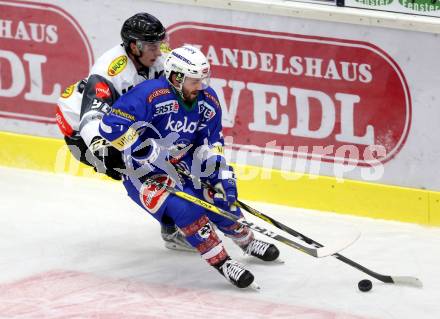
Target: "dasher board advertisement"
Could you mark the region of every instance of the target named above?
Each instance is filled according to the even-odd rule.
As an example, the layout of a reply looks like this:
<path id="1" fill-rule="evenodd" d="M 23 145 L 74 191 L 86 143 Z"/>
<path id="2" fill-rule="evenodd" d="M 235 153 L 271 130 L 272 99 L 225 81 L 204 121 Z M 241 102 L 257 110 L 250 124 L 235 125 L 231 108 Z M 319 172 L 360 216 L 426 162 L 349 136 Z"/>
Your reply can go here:
<path id="1" fill-rule="evenodd" d="M 362 8 L 372 10 L 385 11 L 417 15 L 436 17 L 440 17 L 440 1 L 436 0 L 345 0 L 345 6 L 347 7 Z"/>
<path id="2" fill-rule="evenodd" d="M 55 118 L 56 99 L 66 88 L 86 76 L 94 60 L 120 42 L 120 29 L 124 20 L 136 13 L 146 10 L 160 19 L 167 29 L 171 47 L 189 44 L 199 47 L 212 65 L 211 84 L 219 97 L 228 157 L 236 162 L 310 174 L 433 190 L 440 190 L 440 169 L 437 164 L 440 153 L 439 133 L 440 69 L 438 35 L 431 33 L 314 20 L 151 1 L 126 0 L 123 7 L 115 0 L 99 1 L 24 1 L 0 0 L 0 130 L 43 136 L 62 137 Z"/>

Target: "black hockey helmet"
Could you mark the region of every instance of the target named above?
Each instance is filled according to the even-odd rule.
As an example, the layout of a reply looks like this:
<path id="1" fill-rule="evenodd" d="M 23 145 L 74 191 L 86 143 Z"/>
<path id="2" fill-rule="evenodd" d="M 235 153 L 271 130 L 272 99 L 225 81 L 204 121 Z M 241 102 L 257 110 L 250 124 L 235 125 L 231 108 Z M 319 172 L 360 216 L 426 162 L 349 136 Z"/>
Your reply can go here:
<path id="1" fill-rule="evenodd" d="M 161 22 L 157 18 L 150 14 L 143 12 L 136 14 L 125 21 L 121 29 L 121 37 L 123 41 L 123 44 L 126 48 L 129 47 L 130 43 L 138 40 L 143 41 L 152 42 L 161 41 L 165 39 L 166 35 L 166 31 Z"/>

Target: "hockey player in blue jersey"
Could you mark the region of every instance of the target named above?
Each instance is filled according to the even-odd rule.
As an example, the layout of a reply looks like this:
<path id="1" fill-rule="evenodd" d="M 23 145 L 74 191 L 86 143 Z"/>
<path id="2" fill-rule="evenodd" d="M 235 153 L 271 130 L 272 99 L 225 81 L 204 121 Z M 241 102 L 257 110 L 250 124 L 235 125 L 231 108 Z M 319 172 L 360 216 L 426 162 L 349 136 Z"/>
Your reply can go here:
<path id="1" fill-rule="evenodd" d="M 123 182 L 131 199 L 160 221 L 164 218 L 171 218 L 184 234 L 188 242 L 199 251 L 202 257 L 238 288 L 246 288 L 254 282 L 253 274 L 241 264 L 231 259 L 212 225 L 212 223 L 246 253 L 265 261 L 272 261 L 278 258 L 279 250 L 275 245 L 256 239 L 250 229 L 168 193 L 162 189 L 148 183 L 147 179 L 153 179 L 172 187 L 178 187 L 189 194 L 208 201 L 241 217 L 241 211 L 233 205 L 237 198 L 237 191 L 234 173 L 222 154 L 223 144 L 220 103 L 214 90 L 208 86 L 210 67 L 206 57 L 196 48 L 189 46 L 183 46 L 172 51 L 165 60 L 164 69 L 166 76 L 140 84 L 124 95 L 113 105 L 113 109 L 104 116 L 100 125 L 100 134 L 110 142 L 114 147 L 123 152 L 127 168 L 123 176 Z M 179 165 L 213 186 L 219 191 L 213 198 L 205 190 L 191 181 L 180 179 L 173 165 Z"/>

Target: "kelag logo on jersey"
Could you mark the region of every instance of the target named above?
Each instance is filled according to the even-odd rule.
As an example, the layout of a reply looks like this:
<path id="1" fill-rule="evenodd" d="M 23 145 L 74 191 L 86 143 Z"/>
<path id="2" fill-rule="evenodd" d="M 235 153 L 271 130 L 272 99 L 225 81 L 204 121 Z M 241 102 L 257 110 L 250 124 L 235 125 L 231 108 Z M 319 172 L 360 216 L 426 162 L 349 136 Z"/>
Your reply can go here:
<path id="1" fill-rule="evenodd" d="M 177 100 L 170 100 L 172 101 L 168 101 L 156 104 L 155 111 L 153 117 L 157 116 L 172 113 L 177 113 L 179 109 L 179 105 Z"/>
<path id="2" fill-rule="evenodd" d="M 18 1 L 0 1 L 0 63 L 1 67 L 0 80 L 0 117 L 3 117 L 55 124 L 55 103 L 65 87 L 69 88 L 62 95 L 66 97 L 73 92 L 73 87 L 67 87 L 87 74 L 93 62 L 92 50 L 86 36 L 74 18 L 59 7 L 45 3 L 38 3 Z"/>
<path id="3" fill-rule="evenodd" d="M 182 133 L 193 133 L 197 130 L 198 122 L 189 122 L 187 117 L 185 115 L 183 118 L 183 122 L 179 120 L 174 119 L 170 116 L 165 127 L 165 130 L 168 130 L 173 132 Z"/>
<path id="4" fill-rule="evenodd" d="M 250 147 L 254 150 L 295 157 L 304 157 L 369 166 L 388 161 L 399 152 L 406 140 L 411 125 L 411 98 L 404 75 L 395 61 L 380 48 L 370 43 L 332 38 L 326 38 L 188 22 L 171 25 L 168 30 L 171 48 L 189 44 L 200 48 L 210 61 L 212 76 L 210 84 L 217 93 L 222 109 L 222 120 L 225 136 L 233 136 L 233 148 Z"/>

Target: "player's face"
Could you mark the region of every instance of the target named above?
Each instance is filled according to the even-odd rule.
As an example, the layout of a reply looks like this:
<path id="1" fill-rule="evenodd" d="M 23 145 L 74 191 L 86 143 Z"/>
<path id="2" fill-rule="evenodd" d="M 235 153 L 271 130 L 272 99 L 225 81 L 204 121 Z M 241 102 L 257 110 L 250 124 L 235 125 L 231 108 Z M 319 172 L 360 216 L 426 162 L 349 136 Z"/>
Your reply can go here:
<path id="1" fill-rule="evenodd" d="M 195 79 L 186 77 L 185 82 L 184 81 L 182 89 L 183 97 L 187 102 L 194 102 L 197 97 L 199 93 L 199 91 L 203 89 L 203 84 L 202 79 Z"/>
<path id="2" fill-rule="evenodd" d="M 158 57 L 162 56 L 161 49 L 161 45 L 163 44 L 162 40 L 157 42 L 142 42 L 143 47 L 142 52 L 142 56 L 138 58 L 142 64 L 146 67 L 150 67 L 154 64 Z"/>
<path id="3" fill-rule="evenodd" d="M 183 85 L 182 90 L 183 96 L 186 102 L 194 102 L 196 99 L 199 91 L 206 88 L 207 86 L 207 80 L 205 79 L 199 79 L 186 77 Z"/>

